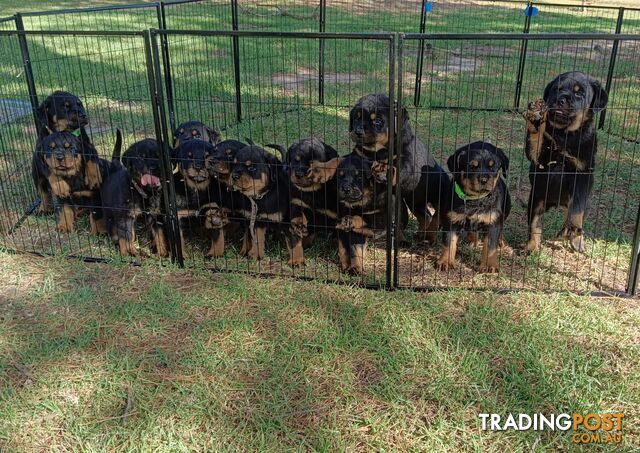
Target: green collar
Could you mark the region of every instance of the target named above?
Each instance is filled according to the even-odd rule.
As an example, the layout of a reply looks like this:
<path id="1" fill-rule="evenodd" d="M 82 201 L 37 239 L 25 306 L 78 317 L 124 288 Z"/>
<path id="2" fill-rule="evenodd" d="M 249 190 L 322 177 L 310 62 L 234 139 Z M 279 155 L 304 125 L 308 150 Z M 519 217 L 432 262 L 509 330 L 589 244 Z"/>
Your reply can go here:
<path id="1" fill-rule="evenodd" d="M 77 137 L 80 137 L 81 133 L 81 129 L 79 128 L 71 132 L 71 134 Z"/>
<path id="2" fill-rule="evenodd" d="M 482 199 L 486 197 L 491 193 L 489 192 L 483 195 L 473 196 L 465 194 L 461 187 L 459 186 L 457 182 L 454 181 L 454 187 L 456 195 L 462 200 L 464 201 L 473 200 L 477 200 Z"/>

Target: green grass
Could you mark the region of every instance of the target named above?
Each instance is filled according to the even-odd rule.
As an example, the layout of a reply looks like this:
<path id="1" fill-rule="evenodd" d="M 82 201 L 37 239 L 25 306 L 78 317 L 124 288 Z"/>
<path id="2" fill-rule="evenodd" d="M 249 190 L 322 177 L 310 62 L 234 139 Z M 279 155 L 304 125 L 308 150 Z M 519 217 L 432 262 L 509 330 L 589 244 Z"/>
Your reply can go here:
<path id="1" fill-rule="evenodd" d="M 638 328 L 640 317 L 637 300 L 595 300 L 574 296 L 542 296 L 531 293 L 503 296 L 455 291 L 430 294 L 372 291 L 348 287 L 145 266 L 91 265 L 70 261 L 0 254 L 4 302 L 0 307 L 0 447 L 3 451 L 80 450 L 174 451 L 195 449 L 283 451 L 288 450 L 445 450 L 508 451 L 573 449 L 569 433 L 481 432 L 478 413 L 625 412 L 622 451 L 630 450 L 640 442 L 637 419 L 640 412 Z M 133 403 L 125 418 L 128 392 Z"/>

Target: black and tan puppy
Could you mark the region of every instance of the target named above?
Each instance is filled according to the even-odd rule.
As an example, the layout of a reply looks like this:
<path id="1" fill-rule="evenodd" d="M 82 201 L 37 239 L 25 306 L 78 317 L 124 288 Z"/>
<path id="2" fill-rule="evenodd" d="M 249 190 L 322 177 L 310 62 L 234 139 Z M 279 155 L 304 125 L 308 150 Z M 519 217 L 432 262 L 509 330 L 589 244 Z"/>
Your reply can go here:
<path id="1" fill-rule="evenodd" d="M 291 221 L 290 230 L 292 234 L 300 240 L 309 237 L 309 232 L 333 230 L 336 224 L 338 200 L 334 176 L 338 163 L 338 154 L 335 149 L 316 138 L 309 138 L 296 141 L 287 150 L 277 145 L 267 145 L 279 149 L 284 155 L 284 170 L 288 177 L 291 185 L 290 212 Z"/>
<path id="2" fill-rule="evenodd" d="M 608 101 L 608 95 L 599 82 L 590 76 L 580 72 L 570 72 L 559 75 L 544 89 L 543 100 L 533 101 L 524 115 L 527 122 L 526 156 L 531 162 L 529 173 L 531 188 L 528 205 L 529 239 L 526 249 L 530 252 L 540 249 L 542 241 L 542 217 L 545 212 L 554 207 L 566 208 L 567 213 L 563 229 L 558 234 L 559 239 L 568 240 L 574 250 L 581 252 L 585 251 L 583 228 L 584 217 L 594 181 L 594 170 L 597 147 L 596 129 L 593 123 L 594 114 L 605 109 Z"/>
<path id="3" fill-rule="evenodd" d="M 233 188 L 244 196 L 249 205 L 247 209 L 238 210 L 249 223 L 243 242 L 241 254 L 257 259 L 263 259 L 265 252 L 266 229 L 284 230 L 289 256 L 289 264 L 293 267 L 303 266 L 304 262 L 301 244 L 292 236 L 287 227 L 290 220 L 289 215 L 289 184 L 282 168 L 282 162 L 259 146 L 249 145 L 236 152 L 231 165 L 231 179 Z"/>
<path id="4" fill-rule="evenodd" d="M 69 132 L 81 139 L 83 159 L 85 163 L 83 173 L 86 185 L 91 189 L 98 189 L 102 181 L 101 168 L 98 154 L 85 129 L 88 124 L 88 117 L 82 101 L 74 94 L 63 91 L 56 91 L 43 100 L 36 110 L 40 131 L 45 127 L 52 132 Z M 44 202 L 40 209 L 48 209 L 52 209 Z"/>
<path id="5" fill-rule="evenodd" d="M 100 195 L 97 189 L 87 183 L 86 176 L 87 162 L 82 151 L 87 146 L 81 138 L 67 131 L 50 133 L 47 128 L 42 128 L 39 136 L 37 148 L 32 157 L 32 176 L 41 200 L 40 213 L 49 213 L 53 211 L 53 197 L 57 198 L 60 203 L 56 208 L 56 213 L 58 217 L 57 228 L 60 232 L 69 233 L 74 230 L 75 221 L 80 211 L 86 208 L 90 209 L 90 218 L 91 232 L 95 234 L 104 233 L 106 229 L 104 223 L 101 208 Z M 109 171 L 110 166 L 108 162 L 99 158 L 95 163 L 100 175 L 101 180 Z M 114 154 L 119 153 L 118 149 L 121 144 L 121 132 L 117 130 L 116 147 Z"/>
<path id="6" fill-rule="evenodd" d="M 180 218 L 197 217 L 203 219 L 205 229 L 209 231 L 211 236 L 211 246 L 206 256 L 218 258 L 224 256 L 224 228 L 229 222 L 229 216 L 232 206 L 232 194 L 228 189 L 228 184 L 224 181 L 220 181 L 214 169 L 214 158 L 216 154 L 216 147 L 210 143 L 199 139 L 186 140 L 174 151 L 173 160 L 179 170 L 174 176 L 174 184 L 176 191 L 176 200 Z"/>
<path id="7" fill-rule="evenodd" d="M 118 245 L 121 254 L 125 256 L 135 256 L 139 255 L 135 242 L 135 225 L 138 218 L 143 217 L 150 228 L 153 238 L 153 243 L 158 256 L 168 256 L 169 251 L 161 209 L 161 193 L 160 164 L 159 160 L 161 149 L 156 140 L 150 139 L 145 139 L 131 145 L 122 156 L 122 165 L 109 175 L 101 186 L 101 192 L 103 207 L 107 221 L 108 232 L 112 238 Z"/>
<path id="8" fill-rule="evenodd" d="M 174 141 L 173 146 L 174 149 L 179 147 L 183 143 L 189 140 L 198 139 L 208 142 L 215 145 L 220 142 L 220 135 L 212 128 L 199 121 L 188 121 L 179 125 L 174 132 L 173 137 Z"/>
<path id="9" fill-rule="evenodd" d="M 448 175 L 435 160 L 427 148 L 415 135 L 410 123 L 408 112 L 403 108 L 401 131 L 396 132 L 402 134 L 401 148 L 397 151 L 401 160 L 398 177 L 403 200 L 418 220 L 418 240 L 435 241 L 440 221 L 440 203 L 443 198 L 449 183 Z M 391 107 L 389 97 L 381 92 L 362 97 L 350 111 L 350 137 L 355 145 L 354 151 L 370 160 L 387 163 L 389 140 L 389 127 L 391 119 Z M 386 177 L 386 166 L 381 166 L 378 171 L 374 169 L 375 176 L 383 182 Z"/>
<path id="10" fill-rule="evenodd" d="M 448 193 L 443 226 L 444 243 L 442 253 L 436 265 L 441 271 L 454 267 L 458 241 L 462 233 L 475 235 L 479 233 L 484 234 L 484 243 L 479 272 L 499 272 L 498 249 L 504 222 L 510 213 L 511 203 L 510 196 L 504 178 L 508 172 L 509 160 L 502 150 L 489 143 L 478 141 L 459 148 L 448 160 L 448 166 L 454 177 Z"/>
<path id="11" fill-rule="evenodd" d="M 367 238 L 373 238 L 375 234 L 386 229 L 387 221 L 386 214 L 388 210 L 387 192 L 395 185 L 397 170 L 393 169 L 391 184 L 380 183 L 372 170 L 373 162 L 356 154 L 351 154 L 344 158 L 339 158 L 339 164 L 337 168 L 337 187 L 339 203 L 337 223 L 340 267 L 342 271 L 358 275 L 364 273 L 364 265 L 367 242 Z"/>

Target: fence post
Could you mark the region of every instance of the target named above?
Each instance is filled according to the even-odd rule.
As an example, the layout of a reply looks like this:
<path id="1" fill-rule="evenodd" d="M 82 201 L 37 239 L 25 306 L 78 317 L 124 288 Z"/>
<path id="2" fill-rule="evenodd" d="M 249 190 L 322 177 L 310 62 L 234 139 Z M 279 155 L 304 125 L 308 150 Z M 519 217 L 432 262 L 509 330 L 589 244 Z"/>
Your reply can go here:
<path id="1" fill-rule="evenodd" d="M 632 248 L 629 275 L 628 274 L 627 294 L 632 296 L 635 295 L 640 277 L 640 206 L 639 204 L 635 227 L 635 230 Z"/>
<path id="2" fill-rule="evenodd" d="M 37 133 L 43 125 L 41 124 L 36 112 L 39 104 L 36 90 L 35 81 L 33 73 L 26 35 L 22 33 L 18 33 L 18 37 L 24 68 L 32 111 Z M 22 15 L 20 12 L 15 15 L 15 22 L 17 32 L 21 32 L 25 31 Z"/>
<path id="3" fill-rule="evenodd" d="M 514 108 L 518 109 L 520 105 L 521 92 L 522 88 L 525 64 L 528 45 L 528 39 L 523 39 L 521 44 L 520 53 L 517 75 L 514 102 Z M 523 31 L 524 34 L 528 34 L 530 29 L 532 14 L 533 2 L 528 0 L 525 12 L 525 21 Z"/>
<path id="4" fill-rule="evenodd" d="M 319 103 L 324 106 L 324 98 L 325 76 L 325 43 L 324 39 L 320 38 L 319 45 L 319 76 L 318 80 L 319 86 L 318 85 L 319 93 Z M 326 28 L 326 0 L 320 0 L 319 28 L 320 33 L 324 33 Z"/>
<path id="5" fill-rule="evenodd" d="M 398 61 L 397 66 L 397 73 L 396 103 L 395 105 L 397 114 L 396 119 L 395 137 L 396 163 L 398 170 L 401 168 L 402 146 L 403 138 L 402 134 L 404 121 L 403 94 L 403 68 L 404 43 L 404 34 L 400 33 L 397 36 Z M 401 187 L 400 183 L 395 185 L 395 210 L 391 211 L 391 206 L 389 209 L 388 218 L 392 220 L 391 224 L 392 230 L 392 243 L 387 246 L 393 248 L 393 288 L 399 287 L 399 264 L 398 260 L 399 252 L 398 230 L 402 228 L 402 204 L 403 206 Z M 386 180 L 391 181 L 389 174 Z M 389 163 L 389 169 L 393 165 Z"/>
<path id="6" fill-rule="evenodd" d="M 170 126 L 172 131 L 176 128 L 175 110 L 170 62 L 168 41 L 168 37 L 166 34 L 162 34 L 161 36 L 163 63 L 166 94 Z M 163 30 L 167 30 L 166 21 L 166 15 L 165 2 L 162 1 L 156 4 L 158 19 L 159 29 Z"/>
<path id="7" fill-rule="evenodd" d="M 175 189 L 169 156 L 169 135 L 167 128 L 166 115 L 162 91 L 159 87 L 162 82 L 161 70 L 159 62 L 160 58 L 156 38 L 157 34 L 152 29 L 143 34 L 145 43 L 145 53 L 148 79 L 150 90 L 156 138 L 162 149 L 162 153 L 159 160 L 160 166 L 163 201 L 166 218 L 166 226 L 172 261 L 182 267 L 184 263 L 175 195 Z"/>
<path id="8" fill-rule="evenodd" d="M 396 48 L 398 39 L 398 33 L 393 33 L 389 42 L 389 88 L 390 114 L 391 118 L 389 122 L 388 158 L 387 181 L 391 181 L 395 155 L 396 155 L 396 123 L 398 109 L 395 82 L 397 77 L 396 70 Z M 392 288 L 393 260 L 393 251 L 396 225 L 393 207 L 394 189 L 388 186 L 386 195 L 387 209 L 386 216 L 387 222 L 385 243 L 386 257 L 386 273 L 385 288 Z M 396 165 L 401 169 L 400 154 L 402 153 L 397 153 L 397 160 Z M 396 187 L 401 186 L 397 183 Z"/>
<path id="9" fill-rule="evenodd" d="M 615 67 L 619 44 L 619 40 L 614 40 L 612 47 L 612 51 L 609 63 L 608 71 L 605 86 L 606 92 L 609 93 L 611 88 L 612 83 L 613 73 Z M 616 25 L 615 34 L 620 35 L 623 23 L 625 8 L 621 7 L 618 12 L 618 16 Z M 598 128 L 602 129 L 604 125 L 606 116 L 606 110 L 603 110 L 600 114 Z"/>
<path id="10" fill-rule="evenodd" d="M 233 36 L 232 40 L 234 67 L 235 88 L 236 100 L 236 107 L 237 121 L 241 123 L 242 117 L 241 97 L 240 82 L 240 72 L 239 49 L 239 36 Z M 238 20 L 238 0 L 231 0 L 232 24 L 232 31 L 239 31 Z"/>
<path id="11" fill-rule="evenodd" d="M 424 48 L 425 42 L 421 39 L 419 42 L 419 48 L 417 64 L 415 84 L 414 97 L 414 106 L 418 107 L 420 102 L 421 92 L 422 78 L 424 55 Z M 421 34 L 425 33 L 426 29 L 426 0 L 421 1 L 421 14 L 419 26 L 419 33 Z M 403 41 L 399 41 L 402 43 Z"/>

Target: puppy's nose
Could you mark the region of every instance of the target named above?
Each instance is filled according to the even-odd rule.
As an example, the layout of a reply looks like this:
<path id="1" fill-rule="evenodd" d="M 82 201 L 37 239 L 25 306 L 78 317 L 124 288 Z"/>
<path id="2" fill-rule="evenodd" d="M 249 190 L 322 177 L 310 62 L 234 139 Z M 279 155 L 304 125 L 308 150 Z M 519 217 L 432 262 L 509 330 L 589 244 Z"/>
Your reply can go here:
<path id="1" fill-rule="evenodd" d="M 355 134 L 360 137 L 364 135 L 364 131 L 362 127 L 356 127 L 354 130 Z"/>
<path id="2" fill-rule="evenodd" d="M 57 160 L 62 161 L 64 158 L 64 154 L 60 153 L 56 153 L 55 156 Z"/>
<path id="3" fill-rule="evenodd" d="M 193 167 L 197 170 L 203 169 L 201 168 L 203 167 L 202 162 L 194 162 Z"/>
<path id="4" fill-rule="evenodd" d="M 232 178 L 235 182 L 236 181 L 240 178 L 240 174 L 238 173 L 232 173 Z"/>
<path id="5" fill-rule="evenodd" d="M 479 179 L 482 184 L 486 184 L 488 182 L 489 178 L 486 176 L 481 176 Z"/>
<path id="6" fill-rule="evenodd" d="M 301 168 L 299 168 L 295 170 L 295 175 L 298 177 L 303 177 L 308 174 L 310 169 L 306 170 Z"/>

